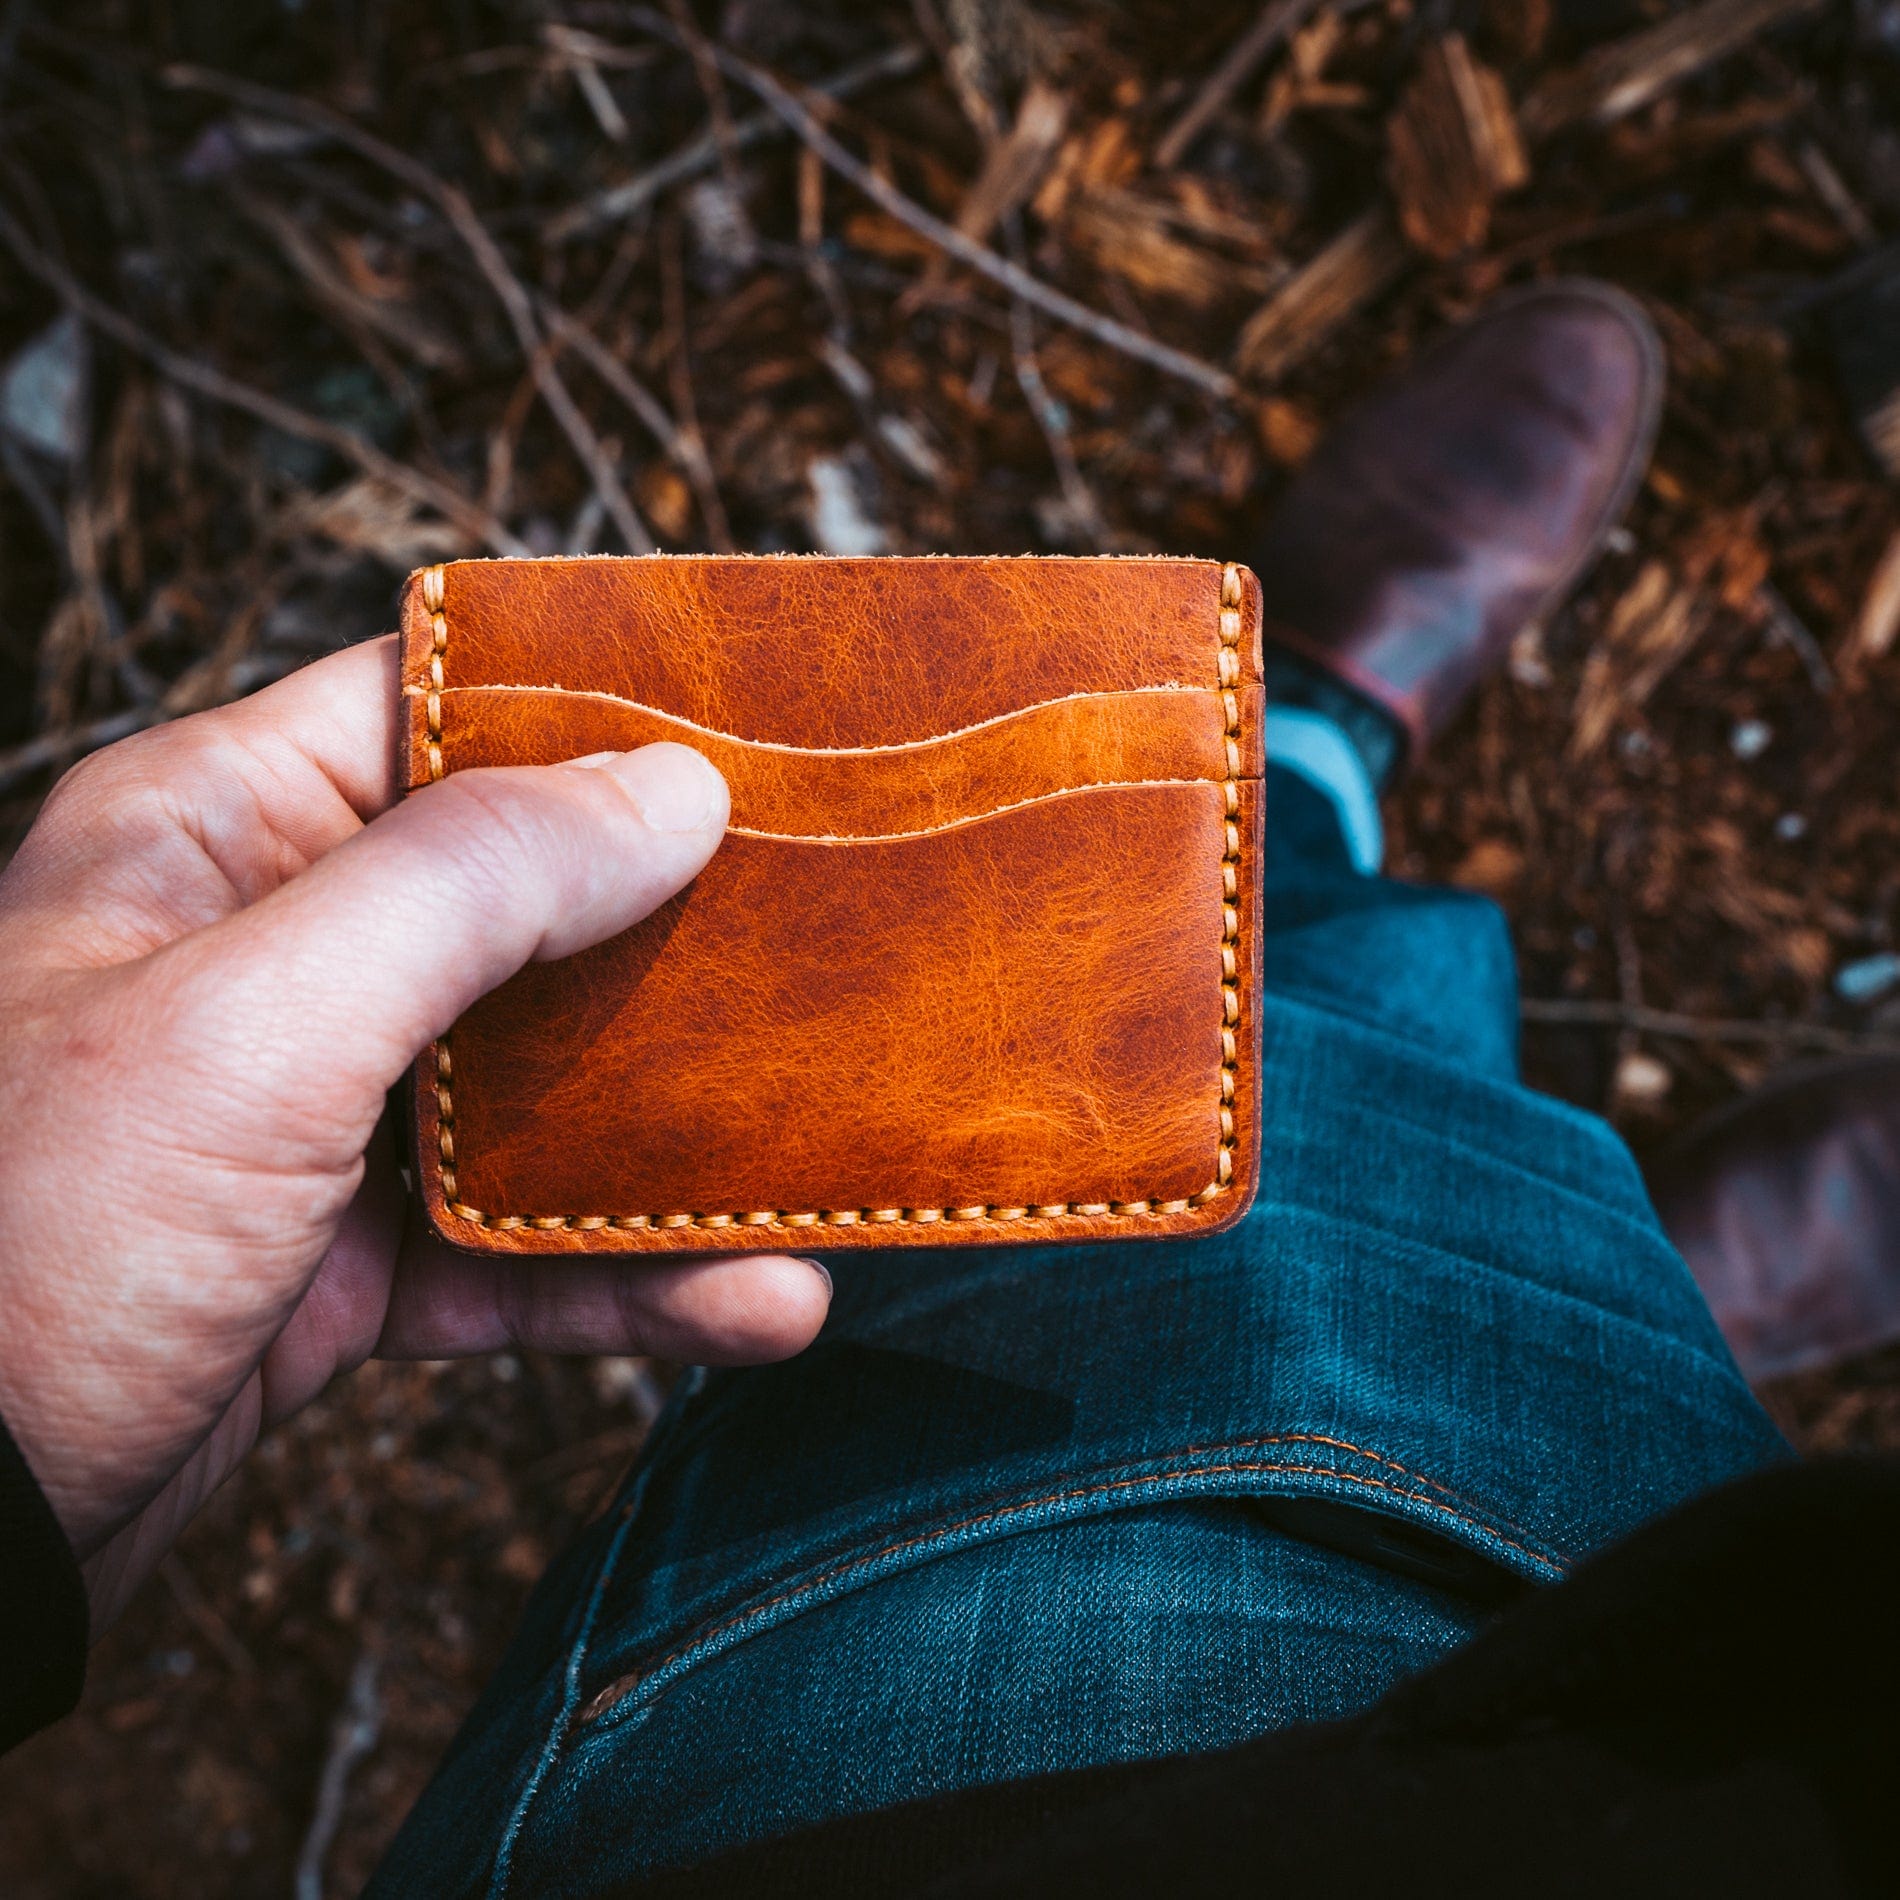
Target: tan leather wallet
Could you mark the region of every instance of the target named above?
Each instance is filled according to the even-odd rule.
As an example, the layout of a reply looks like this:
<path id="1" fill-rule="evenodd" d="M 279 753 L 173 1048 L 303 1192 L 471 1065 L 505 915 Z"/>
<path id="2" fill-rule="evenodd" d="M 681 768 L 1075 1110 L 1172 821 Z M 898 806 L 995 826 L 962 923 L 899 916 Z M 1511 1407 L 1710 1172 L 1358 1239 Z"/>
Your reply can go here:
<path id="1" fill-rule="evenodd" d="M 732 828 L 705 871 L 650 919 L 590 951 L 526 969 L 467 1013 L 418 1066 L 413 1088 L 419 1187 L 433 1224 L 454 1245 L 487 1253 L 649 1252 L 1108 1240 L 1214 1231 L 1241 1216 L 1258 1173 L 1257 1019 L 1262 742 L 1259 587 L 1245 568 L 1173 558 L 835 558 L 770 556 L 469 561 L 422 570 L 407 585 L 402 618 L 408 778 L 412 790 L 465 767 L 540 763 L 670 739 L 703 751 L 729 781 Z"/>

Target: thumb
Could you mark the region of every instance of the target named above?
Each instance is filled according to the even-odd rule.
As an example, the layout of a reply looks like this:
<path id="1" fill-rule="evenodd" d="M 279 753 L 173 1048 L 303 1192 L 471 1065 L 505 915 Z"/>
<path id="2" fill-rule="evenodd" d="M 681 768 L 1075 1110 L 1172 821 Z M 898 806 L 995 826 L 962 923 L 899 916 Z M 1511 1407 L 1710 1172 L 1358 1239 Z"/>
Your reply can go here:
<path id="1" fill-rule="evenodd" d="M 157 953 L 181 988 L 169 994 L 170 1014 L 203 1063 L 207 1049 L 238 1055 L 246 1094 L 263 1091 L 369 1125 L 411 1060 L 469 1006 L 527 962 L 569 955 L 635 924 L 684 887 L 706 863 L 722 838 L 730 807 L 726 785 L 714 766 L 688 747 L 665 743 L 551 766 L 465 770 L 414 793 L 262 901 Z"/>

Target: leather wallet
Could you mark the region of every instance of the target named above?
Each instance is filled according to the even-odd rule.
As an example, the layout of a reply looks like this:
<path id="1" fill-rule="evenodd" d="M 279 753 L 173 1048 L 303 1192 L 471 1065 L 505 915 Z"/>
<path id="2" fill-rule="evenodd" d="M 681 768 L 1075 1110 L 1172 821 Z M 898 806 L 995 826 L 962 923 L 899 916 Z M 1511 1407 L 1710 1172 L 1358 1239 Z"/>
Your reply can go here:
<path id="1" fill-rule="evenodd" d="M 1257 1183 L 1262 717 L 1259 587 L 1243 567 L 1176 558 L 661 557 L 462 561 L 412 575 L 402 605 L 407 784 L 414 792 L 459 769 L 556 761 L 666 739 L 700 749 L 729 782 L 732 825 L 717 854 L 687 889 L 625 934 L 561 961 L 531 965 L 469 1011 L 418 1065 L 412 1088 L 419 1190 L 434 1228 L 455 1246 L 490 1254 L 715 1251 L 1126 1239 L 1214 1231 L 1243 1214 Z"/>

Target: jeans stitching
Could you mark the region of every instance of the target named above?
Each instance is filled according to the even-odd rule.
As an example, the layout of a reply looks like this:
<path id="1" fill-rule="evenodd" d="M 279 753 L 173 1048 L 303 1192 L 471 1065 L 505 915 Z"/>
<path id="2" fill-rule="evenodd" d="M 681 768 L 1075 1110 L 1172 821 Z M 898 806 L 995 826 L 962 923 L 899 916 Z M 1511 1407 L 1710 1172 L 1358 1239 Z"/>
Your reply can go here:
<path id="1" fill-rule="evenodd" d="M 1360 1446 L 1315 1434 L 1280 1434 L 1178 1450 L 1148 1462 L 1172 1462 L 1220 1450 L 1245 1450 L 1277 1444 L 1312 1444 L 1344 1450 L 1377 1463 L 1459 1502 L 1449 1504 L 1424 1492 L 1333 1465 L 1234 1460 L 1180 1472 L 1154 1472 L 1092 1483 L 997 1506 L 892 1542 L 834 1564 L 703 1628 L 657 1661 L 625 1673 L 596 1693 L 570 1720 L 577 1730 L 602 1718 L 642 1684 L 704 1646 L 783 1605 L 895 1555 L 1052 1505 L 1142 1488 L 1156 1488 L 1185 1478 L 1264 1473 L 1324 1477 L 1401 1497 L 1485 1534 L 1557 1578 L 1564 1573 L 1566 1562 L 1506 1534 L 1448 1486 Z"/>
<path id="2" fill-rule="evenodd" d="M 635 1493 L 619 1510 L 620 1519 L 607 1548 L 563 1672 L 562 1698 L 529 1778 L 506 1823 L 496 1849 L 487 1900 L 504 1900 L 511 1876 L 513 1850 L 534 1803 L 576 1719 L 575 1711 L 580 1691 L 580 1677 L 586 1651 L 602 1601 L 636 1517 L 645 1488 L 644 1475 Z"/>

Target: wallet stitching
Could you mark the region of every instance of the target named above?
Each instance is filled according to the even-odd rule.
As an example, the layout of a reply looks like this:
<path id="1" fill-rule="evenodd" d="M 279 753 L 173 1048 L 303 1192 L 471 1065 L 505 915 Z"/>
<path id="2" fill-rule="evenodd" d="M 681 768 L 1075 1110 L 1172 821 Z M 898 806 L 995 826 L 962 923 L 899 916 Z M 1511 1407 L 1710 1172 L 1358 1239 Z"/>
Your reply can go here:
<path id="1" fill-rule="evenodd" d="M 1241 780 L 1239 685 L 1243 587 L 1237 566 L 1222 566 L 1217 620 L 1217 686 L 1222 702 L 1227 774 L 1223 782 L 1222 931 L 1222 1050 L 1216 1178 L 1196 1194 L 1179 1200 L 966 1207 L 854 1209 L 789 1213 L 779 1209 L 715 1214 L 519 1216 L 490 1214 L 457 1200 L 450 1039 L 446 1033 L 435 1042 L 438 1178 L 445 1208 L 460 1220 L 493 1231 L 612 1231 L 868 1225 L 932 1225 L 944 1221 L 979 1227 L 1057 1219 L 1112 1220 L 1176 1217 L 1212 1203 L 1231 1190 L 1238 1139 L 1236 1113 L 1239 1019 L 1239 877 L 1243 847 L 1239 816 L 1239 784 Z M 427 765 L 431 782 L 444 778 L 442 710 L 449 631 L 445 568 L 437 564 L 421 574 L 421 593 L 432 631 L 425 705 Z"/>

